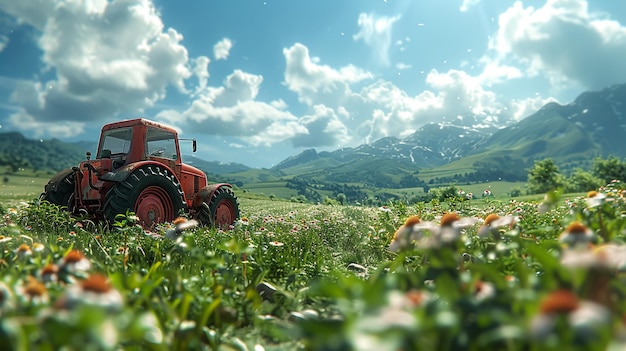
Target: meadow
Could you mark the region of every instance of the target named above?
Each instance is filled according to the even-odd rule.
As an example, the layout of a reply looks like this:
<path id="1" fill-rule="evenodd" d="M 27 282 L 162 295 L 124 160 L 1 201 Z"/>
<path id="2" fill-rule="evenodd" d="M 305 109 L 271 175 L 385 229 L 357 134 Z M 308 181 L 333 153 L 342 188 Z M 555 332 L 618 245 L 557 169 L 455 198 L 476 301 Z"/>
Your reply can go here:
<path id="1" fill-rule="evenodd" d="M 586 194 L 565 197 L 555 192 L 538 199 L 508 199 L 502 198 L 414 204 L 392 203 L 378 207 L 305 204 L 240 196 L 241 219 L 228 229 L 198 227 L 185 217 L 147 231 L 138 226 L 132 213 L 121 215 L 113 227 L 72 216 L 55 206 L 37 201 L 29 187 L 11 178 L 4 186 L 15 185 L 10 194 L 3 187 L 0 202 L 0 345 L 13 350 L 328 350 L 556 350 L 623 349 L 626 345 L 624 270 L 626 266 L 624 185 L 618 181 Z"/>

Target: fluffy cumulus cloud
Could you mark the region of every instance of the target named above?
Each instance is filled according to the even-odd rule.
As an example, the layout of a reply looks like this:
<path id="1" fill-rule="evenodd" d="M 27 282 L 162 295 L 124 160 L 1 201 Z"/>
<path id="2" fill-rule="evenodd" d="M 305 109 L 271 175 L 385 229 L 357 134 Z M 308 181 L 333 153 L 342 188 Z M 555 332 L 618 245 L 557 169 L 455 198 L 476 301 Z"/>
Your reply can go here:
<path id="1" fill-rule="evenodd" d="M 237 70 L 226 77 L 221 87 L 207 87 L 199 93 L 189 108 L 184 111 L 166 110 L 158 114 L 155 118 L 177 125 L 186 125 L 192 130 L 205 134 L 238 137 L 255 146 L 263 145 L 267 146 L 288 140 L 296 135 L 308 133 L 306 127 L 300 124 L 297 117 L 285 110 L 285 103 L 281 100 L 268 103 L 256 100 L 263 78 L 264 77 Z"/>
<path id="2" fill-rule="evenodd" d="M 302 134 L 298 134 L 293 137 L 292 142 L 293 146 L 298 147 L 330 147 L 337 148 L 350 142 L 349 130 L 341 120 L 341 111 L 338 113 L 334 110 L 323 105 L 315 105 L 311 115 L 307 115 L 299 119 L 299 124 L 306 128 L 306 133 Z"/>
<path id="3" fill-rule="evenodd" d="M 392 41 L 392 34 L 393 24 L 399 20 L 401 16 L 395 16 L 391 17 L 385 16 L 378 16 L 371 14 L 361 13 L 358 18 L 359 32 L 353 36 L 353 40 L 361 40 L 371 48 L 371 51 L 376 62 L 381 65 L 386 66 L 390 66 L 389 51 Z"/>
<path id="4" fill-rule="evenodd" d="M 327 101 L 331 99 L 340 99 L 351 94 L 351 90 L 350 85 L 365 80 L 371 79 L 374 75 L 352 65 L 345 66 L 338 69 L 332 68 L 326 65 L 322 65 L 312 59 L 306 46 L 300 43 L 297 43 L 290 47 L 282 50 L 286 60 L 285 79 L 285 84 L 291 90 L 297 93 L 300 101 L 309 105 L 315 105 L 315 101 Z"/>
<path id="5" fill-rule="evenodd" d="M 230 51 L 233 45 L 232 41 L 228 38 L 224 38 L 216 44 L 214 46 L 214 56 L 216 60 L 225 60 L 229 57 Z"/>
<path id="6" fill-rule="evenodd" d="M 511 59 L 525 66 L 527 75 L 547 75 L 554 84 L 577 83 L 584 89 L 600 89 L 609 85 L 626 81 L 626 37 L 626 28 L 618 22 L 599 14 L 590 13 L 587 2 L 582 0 L 548 0 L 541 8 L 525 7 L 521 2 L 517 2 L 499 17 L 499 30 L 490 43 L 491 49 L 497 52 L 501 59 Z"/>
<path id="7" fill-rule="evenodd" d="M 166 30 L 151 0 L 143 0 L 43 1 L 17 1 L 1 0 L 0 7 L 7 13 L 18 19 L 18 23 L 32 26 L 41 32 L 37 42 L 43 53 L 42 59 L 50 79 L 43 81 L 37 80 L 22 82 L 12 95 L 12 101 L 22 108 L 11 117 L 11 122 L 21 128 L 28 123 L 31 130 L 58 136 L 78 133 L 88 120 L 94 120 L 110 117 L 121 111 L 127 112 L 140 111 L 165 97 L 167 86 L 175 86 L 181 93 L 185 91 L 185 80 L 191 76 L 186 48 L 181 44 L 182 36 L 172 28 Z M 206 75 L 199 74 L 200 79 L 205 79 Z"/>
<path id="8" fill-rule="evenodd" d="M 210 75 L 208 68 L 210 60 L 207 56 L 201 56 L 192 60 L 193 66 L 192 72 L 196 76 L 198 80 L 198 84 L 197 89 L 200 91 L 204 90 L 207 86 L 208 79 Z"/>
<path id="9" fill-rule="evenodd" d="M 285 85 L 298 96 L 299 100 L 310 106 L 314 112 L 315 117 L 304 117 L 300 120 L 302 125 L 307 126 L 308 134 L 298 135 L 298 141 L 293 144 L 311 146 L 315 137 L 312 131 L 325 132 L 318 140 L 334 140 L 332 142 L 358 144 L 364 142 L 371 142 L 386 136 L 406 136 L 425 124 L 432 122 L 458 122 L 460 117 L 469 126 L 481 127 L 487 125 L 504 124 L 515 119 L 519 110 L 529 111 L 536 101 L 515 101 L 502 104 L 494 92 L 485 88 L 486 81 L 492 82 L 507 75 L 514 76 L 518 74 L 512 69 L 500 68 L 501 72 L 494 72 L 495 69 L 486 70 L 485 76 L 473 76 L 463 71 L 455 70 L 440 72 L 433 70 L 427 74 L 425 82 L 428 89 L 412 97 L 390 81 L 375 79 L 373 74 L 350 66 L 334 68 L 322 64 L 311 58 L 308 50 L 303 44 L 297 44 L 283 50 L 286 62 Z M 337 131 L 333 136 L 328 133 L 333 130 Z M 309 121 L 316 121 L 315 126 Z"/>

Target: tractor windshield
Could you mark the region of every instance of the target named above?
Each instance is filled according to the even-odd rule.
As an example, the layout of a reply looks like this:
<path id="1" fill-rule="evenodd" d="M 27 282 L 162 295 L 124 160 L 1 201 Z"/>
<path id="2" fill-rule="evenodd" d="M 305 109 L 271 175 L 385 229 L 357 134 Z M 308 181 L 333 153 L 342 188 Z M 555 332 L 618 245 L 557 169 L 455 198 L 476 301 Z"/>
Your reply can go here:
<path id="1" fill-rule="evenodd" d="M 109 155 L 123 154 L 127 154 L 130 150 L 132 137 L 132 128 L 121 128 L 117 129 L 109 130 L 103 132 L 101 148 L 99 152 L 102 157 L 103 152 Z"/>
<path id="2" fill-rule="evenodd" d="M 146 148 L 148 156 L 153 156 L 175 160 L 178 158 L 177 150 L 175 141 L 177 136 L 174 133 L 164 130 L 156 128 L 148 128 L 146 136 L 146 141 L 147 143 Z"/>

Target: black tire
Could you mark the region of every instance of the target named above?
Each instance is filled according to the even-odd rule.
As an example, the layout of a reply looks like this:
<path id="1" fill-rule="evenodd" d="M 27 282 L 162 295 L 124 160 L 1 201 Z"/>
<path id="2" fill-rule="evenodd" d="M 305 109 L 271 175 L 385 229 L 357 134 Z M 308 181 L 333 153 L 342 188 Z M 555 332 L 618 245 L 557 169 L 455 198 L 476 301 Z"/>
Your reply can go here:
<path id="1" fill-rule="evenodd" d="M 183 191 L 178 179 L 166 169 L 157 165 L 149 165 L 137 169 L 123 181 L 116 184 L 107 192 L 103 209 L 105 219 L 111 223 L 115 223 L 115 217 L 119 214 L 124 214 L 128 211 L 134 212 L 139 219 L 139 224 L 146 229 L 153 229 L 157 223 L 173 221 L 182 211 L 186 212 L 187 208 Z"/>
<path id="2" fill-rule="evenodd" d="M 70 173 L 65 175 L 58 181 L 54 178 L 49 181 L 45 186 L 44 191 L 40 196 L 40 201 L 46 201 L 52 204 L 67 208 L 73 198 L 75 187 L 75 176 L 74 171 Z"/>
<path id="3" fill-rule="evenodd" d="M 238 200 L 230 187 L 223 186 L 216 189 L 211 198 L 207 203 L 206 199 L 199 208 L 197 218 L 203 225 L 213 225 L 221 228 L 226 229 L 238 219 L 240 214 Z"/>

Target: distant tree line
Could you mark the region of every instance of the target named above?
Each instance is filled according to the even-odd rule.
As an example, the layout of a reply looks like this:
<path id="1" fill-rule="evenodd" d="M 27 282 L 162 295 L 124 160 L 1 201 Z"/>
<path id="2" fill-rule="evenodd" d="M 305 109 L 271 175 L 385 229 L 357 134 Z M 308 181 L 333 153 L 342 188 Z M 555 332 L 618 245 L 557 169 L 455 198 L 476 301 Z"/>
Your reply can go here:
<path id="1" fill-rule="evenodd" d="M 552 159 L 545 159 L 540 161 L 536 161 L 528 173 L 527 180 L 528 193 L 533 194 L 540 193 L 544 193 L 558 189 L 562 189 L 566 192 L 586 192 L 608 184 L 612 181 L 617 180 L 622 182 L 626 181 L 626 162 L 616 156 L 610 156 L 605 159 L 599 157 L 594 159 L 591 169 L 588 171 L 578 168 L 573 171 L 567 176 L 562 173 L 559 168 Z"/>

